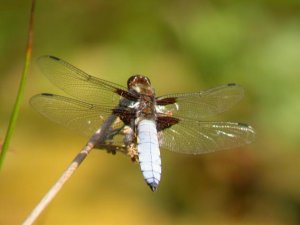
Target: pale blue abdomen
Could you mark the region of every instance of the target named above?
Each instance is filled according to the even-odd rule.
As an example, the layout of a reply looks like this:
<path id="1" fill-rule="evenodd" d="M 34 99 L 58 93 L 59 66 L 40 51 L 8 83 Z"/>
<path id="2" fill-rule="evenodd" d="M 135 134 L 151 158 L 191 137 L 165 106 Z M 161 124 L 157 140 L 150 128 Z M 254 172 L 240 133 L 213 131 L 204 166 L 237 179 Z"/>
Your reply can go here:
<path id="1" fill-rule="evenodd" d="M 160 181 L 161 173 L 161 162 L 159 146 L 158 139 L 157 131 L 155 122 L 152 120 L 145 119 L 140 121 L 137 128 L 138 134 L 138 151 L 140 167 L 143 174 L 145 180 L 150 187 L 152 191 L 155 191 Z"/>

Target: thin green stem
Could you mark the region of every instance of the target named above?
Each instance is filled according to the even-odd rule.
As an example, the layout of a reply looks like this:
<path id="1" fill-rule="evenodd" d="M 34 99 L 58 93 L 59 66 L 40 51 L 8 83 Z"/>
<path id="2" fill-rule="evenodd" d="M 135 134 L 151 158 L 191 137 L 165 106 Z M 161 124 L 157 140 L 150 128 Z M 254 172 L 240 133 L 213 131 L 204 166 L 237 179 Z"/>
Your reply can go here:
<path id="1" fill-rule="evenodd" d="M 26 81 L 28 76 L 31 59 L 32 51 L 33 28 L 34 18 L 35 0 L 32 0 L 31 10 L 30 13 L 30 17 L 28 33 L 27 48 L 26 46 L 25 61 L 24 66 L 20 83 L 16 99 L 14 106 L 13 111 L 10 118 L 8 128 L 0 154 L 0 170 L 3 166 L 4 160 L 9 147 L 9 145 L 11 140 L 18 116 L 23 97 L 25 88 Z"/>

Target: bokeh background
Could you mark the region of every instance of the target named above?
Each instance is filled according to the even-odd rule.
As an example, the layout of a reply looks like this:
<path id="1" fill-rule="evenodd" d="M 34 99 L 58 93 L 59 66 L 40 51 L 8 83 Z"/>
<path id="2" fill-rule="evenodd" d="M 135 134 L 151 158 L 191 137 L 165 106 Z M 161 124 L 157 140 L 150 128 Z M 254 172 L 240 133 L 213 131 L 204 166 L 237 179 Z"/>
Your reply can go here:
<path id="1" fill-rule="evenodd" d="M 161 183 L 157 192 L 153 194 L 143 180 L 138 164 L 133 164 L 126 156 L 119 154 L 113 156 L 103 151 L 93 151 L 80 168 L 38 220 L 37 224 L 276 224 L 300 224 L 300 138 L 300 0 L 227 1 L 223 0 L 123 1 L 88 0 L 84 1 L 52 1 L 37 1 L 34 37 L 34 58 L 46 54 L 51 54 L 62 58 L 91 74 L 123 85 L 131 74 L 141 73 L 150 77 L 158 95 L 170 93 L 198 91 L 229 82 L 240 83 L 245 89 L 245 97 L 236 107 L 214 119 L 246 122 L 255 127 L 257 134 L 256 143 L 242 148 L 205 155 L 191 156 L 162 151 L 163 170 Z M 33 111 L 28 102 L 32 95 L 42 92 L 62 93 L 48 82 L 33 62 L 18 123 L 4 167 L 0 174 L 0 225 L 20 224 L 50 187 L 85 143 L 85 138 L 49 121 Z M 15 97 L 23 64 L 30 5 L 30 0 L 0 0 L 0 138 L 3 140 Z"/>

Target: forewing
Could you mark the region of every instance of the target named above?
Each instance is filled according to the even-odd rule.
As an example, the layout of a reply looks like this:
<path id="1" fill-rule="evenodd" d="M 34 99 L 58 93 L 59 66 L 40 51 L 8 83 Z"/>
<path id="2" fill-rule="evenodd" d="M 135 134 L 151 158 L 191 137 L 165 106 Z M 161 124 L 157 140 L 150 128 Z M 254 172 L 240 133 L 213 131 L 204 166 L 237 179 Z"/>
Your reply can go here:
<path id="1" fill-rule="evenodd" d="M 120 97 L 119 93 L 123 93 L 127 90 L 122 86 L 92 76 L 75 67 L 68 63 L 63 60 L 53 56 L 43 56 L 38 59 L 38 64 L 42 71 L 51 82 L 68 94 L 80 100 L 91 103 L 96 104 L 110 104 L 115 106 L 119 103 Z"/>
<path id="2" fill-rule="evenodd" d="M 106 106 L 90 104 L 77 100 L 62 96 L 50 94 L 39 94 L 34 96 L 29 100 L 34 109 L 40 113 L 54 122 L 58 123 L 87 136 L 91 136 L 102 124 L 112 113 L 112 109 Z M 116 126 L 120 126 L 120 124 L 116 124 Z"/>
<path id="3" fill-rule="evenodd" d="M 164 131 L 160 132 L 160 146 L 171 151 L 183 153 L 194 154 L 200 154 L 212 152 L 220 150 L 234 148 L 242 146 L 250 143 L 254 140 L 255 136 L 255 132 L 252 127 L 245 124 L 229 122 L 202 122 L 185 119 L 183 119 L 177 124 L 172 126 Z"/>
<path id="4" fill-rule="evenodd" d="M 158 110 L 159 111 L 166 114 L 171 115 L 177 118 L 188 118 L 198 120 L 203 120 L 203 119 L 223 112 L 227 110 L 237 103 L 243 96 L 244 92 L 242 87 L 236 84 L 230 83 L 232 84 L 227 84 L 214 88 L 204 91 L 192 93 L 174 94 L 167 95 L 163 96 L 157 98 Z M 161 106 L 159 105 L 161 102 Z"/>

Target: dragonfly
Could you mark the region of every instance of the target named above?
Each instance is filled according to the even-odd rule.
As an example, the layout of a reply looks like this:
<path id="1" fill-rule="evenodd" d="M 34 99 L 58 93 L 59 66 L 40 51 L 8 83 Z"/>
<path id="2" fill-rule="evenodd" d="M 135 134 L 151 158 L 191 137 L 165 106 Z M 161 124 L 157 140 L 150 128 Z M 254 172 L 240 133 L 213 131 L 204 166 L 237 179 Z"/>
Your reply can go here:
<path id="1" fill-rule="evenodd" d="M 242 99 L 244 91 L 240 85 L 233 83 L 226 84 L 210 89 L 198 92 L 171 94 L 160 96 L 156 96 L 149 78 L 142 75 L 134 75 L 129 78 L 126 87 L 92 76 L 61 59 L 54 56 L 47 55 L 39 58 L 38 63 L 41 70 L 51 82 L 71 97 L 45 93 L 35 95 L 30 100 L 31 106 L 41 114 L 51 120 L 84 135 L 91 136 L 106 120 L 110 116 L 114 114 L 117 118 L 111 126 L 105 141 L 95 147 L 106 149 L 113 153 L 119 151 L 128 154 L 133 161 L 138 161 L 144 178 L 152 191 L 156 191 L 161 179 L 161 164 L 160 149 L 166 149 L 174 152 L 192 154 L 203 154 L 225 149 L 236 148 L 253 142 L 255 135 L 255 130 L 249 125 L 237 122 L 205 121 L 210 117 L 226 111 Z"/>

